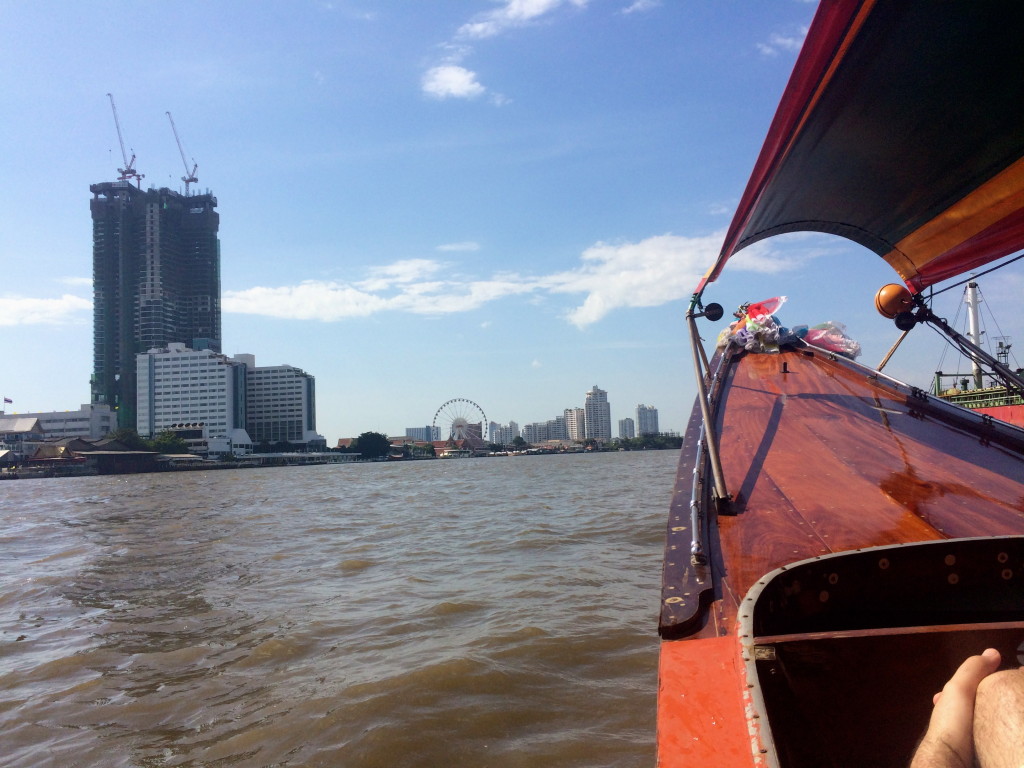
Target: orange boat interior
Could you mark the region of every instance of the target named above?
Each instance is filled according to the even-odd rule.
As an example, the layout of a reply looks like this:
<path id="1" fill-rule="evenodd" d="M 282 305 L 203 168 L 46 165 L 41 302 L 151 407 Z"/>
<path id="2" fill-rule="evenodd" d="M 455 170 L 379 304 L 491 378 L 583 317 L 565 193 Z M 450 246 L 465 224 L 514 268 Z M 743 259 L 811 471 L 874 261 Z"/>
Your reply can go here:
<path id="1" fill-rule="evenodd" d="M 697 444 L 704 439 L 698 410 L 687 431 L 669 524 L 662 597 L 663 673 L 669 665 L 699 666 L 702 640 L 735 638 L 746 687 L 724 693 L 745 702 L 747 716 L 759 722 L 750 764 L 793 766 L 905 766 L 926 724 L 933 696 L 965 657 L 991 646 L 1000 649 L 1006 666 L 1015 666 L 1024 632 L 1024 466 L 1024 431 L 940 401 L 824 350 L 799 345 L 775 354 L 725 353 L 715 357 L 709 377 L 725 483 L 732 499 L 715 514 L 709 482 L 693 483 Z M 694 713 L 682 695 L 663 686 L 659 719 L 662 745 L 672 729 L 694 729 Z M 693 526 L 692 503 L 705 511 L 701 524 Z M 663 751 L 661 765 L 682 764 Z M 690 557 L 696 543 L 705 557 Z M 701 685 L 699 672 L 688 685 Z"/>

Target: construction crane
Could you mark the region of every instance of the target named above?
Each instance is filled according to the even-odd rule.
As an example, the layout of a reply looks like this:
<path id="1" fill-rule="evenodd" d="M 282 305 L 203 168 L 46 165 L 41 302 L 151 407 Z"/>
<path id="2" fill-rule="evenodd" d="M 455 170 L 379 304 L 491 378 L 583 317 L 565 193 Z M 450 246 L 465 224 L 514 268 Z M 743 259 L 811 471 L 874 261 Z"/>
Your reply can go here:
<path id="1" fill-rule="evenodd" d="M 168 116 L 184 167 L 186 175 L 181 177 L 185 185 L 185 196 L 189 196 L 189 184 L 199 182 L 196 175 L 197 165 L 193 157 L 193 165 L 191 171 L 189 170 L 184 151 L 171 114 L 168 110 L 165 114 Z"/>
<path id="2" fill-rule="evenodd" d="M 120 174 L 118 181 L 129 181 L 134 177 L 138 186 L 141 190 L 141 181 L 145 175 L 140 173 L 134 168 L 136 157 L 133 151 L 130 161 L 127 157 L 115 103 L 112 94 L 108 93 L 112 109 L 120 145 L 124 166 L 123 168 L 117 168 Z"/>

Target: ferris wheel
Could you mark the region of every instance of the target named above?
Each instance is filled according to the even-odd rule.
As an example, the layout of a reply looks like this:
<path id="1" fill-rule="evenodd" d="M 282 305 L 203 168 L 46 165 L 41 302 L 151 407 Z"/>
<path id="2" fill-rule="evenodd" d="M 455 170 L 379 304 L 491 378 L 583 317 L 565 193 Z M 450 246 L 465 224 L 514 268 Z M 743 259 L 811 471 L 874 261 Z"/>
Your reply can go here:
<path id="1" fill-rule="evenodd" d="M 487 419 L 481 407 L 473 401 L 463 398 L 455 398 L 447 401 L 438 408 L 433 419 L 433 428 L 439 432 L 440 439 L 466 440 L 483 442 L 486 438 Z"/>

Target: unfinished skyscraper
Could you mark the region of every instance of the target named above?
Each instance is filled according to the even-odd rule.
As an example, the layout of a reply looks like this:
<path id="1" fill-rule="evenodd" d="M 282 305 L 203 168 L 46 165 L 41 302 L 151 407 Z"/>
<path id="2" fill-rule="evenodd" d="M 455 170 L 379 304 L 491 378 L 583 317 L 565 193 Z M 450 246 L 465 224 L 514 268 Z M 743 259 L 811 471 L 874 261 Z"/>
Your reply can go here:
<path id="1" fill-rule="evenodd" d="M 180 342 L 193 349 L 221 350 L 220 271 L 217 201 L 212 194 L 185 196 L 166 188 L 141 190 L 124 180 L 90 185 L 93 229 L 94 359 L 91 387 L 93 403 L 105 403 L 118 410 L 118 427 L 136 429 L 136 354 Z"/>

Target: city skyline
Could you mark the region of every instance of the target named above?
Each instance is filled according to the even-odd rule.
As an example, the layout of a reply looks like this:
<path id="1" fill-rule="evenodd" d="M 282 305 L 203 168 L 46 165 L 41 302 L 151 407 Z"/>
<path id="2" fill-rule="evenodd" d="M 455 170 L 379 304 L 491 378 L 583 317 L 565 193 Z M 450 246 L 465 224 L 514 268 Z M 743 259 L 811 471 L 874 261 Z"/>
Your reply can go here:
<path id="1" fill-rule="evenodd" d="M 114 93 L 127 156 L 133 155 L 144 186 L 184 192 L 183 172 L 193 193 L 216 192 L 221 262 L 223 348 L 302 368 L 317 378 L 317 428 L 330 442 L 368 430 L 400 434 L 450 397 L 481 400 L 490 420 L 527 422 L 560 414 L 594 380 L 611 393 L 614 418 L 632 417 L 635 403 L 656 402 L 662 431 L 683 431 L 696 394 L 683 314 L 694 287 L 715 256 L 753 165 L 815 6 L 798 0 L 739 5 L 623 0 L 482 0 L 466 3 L 343 0 L 297 3 L 269 0 L 257 9 L 239 2 L 124 5 L 115 24 L 87 5 L 59 0 L 54 4 L 12 4 L 4 10 L 0 73 L 6 100 L 4 183 L 0 189 L 2 281 L 0 311 L 5 357 L 0 386 L 9 413 L 73 409 L 91 398 L 93 296 L 88 188 L 97 181 L 115 181 L 124 165 L 108 93 Z M 731 310 L 745 302 L 790 295 L 779 316 L 784 326 L 840 321 L 862 346 L 864 362 L 878 363 L 899 334 L 872 306 L 876 290 L 897 277 L 878 257 L 835 237 L 793 234 L 747 248 L 705 297 Z M 885 373 L 926 389 L 941 355 L 941 339 L 899 349 Z M 982 286 L 993 308 L 1015 306 L 1023 280 L 1012 274 Z M 1019 313 L 1002 310 L 1000 336 L 1021 337 Z M 144 57 L 100 56 L 97 51 L 122 49 L 127 34 Z M 953 292 L 937 298 L 937 313 L 954 317 L 958 297 Z M 710 343 L 725 321 L 699 326 Z M 840 265 L 849 290 L 831 290 Z M 167 111 L 184 148 L 184 166 Z"/>

